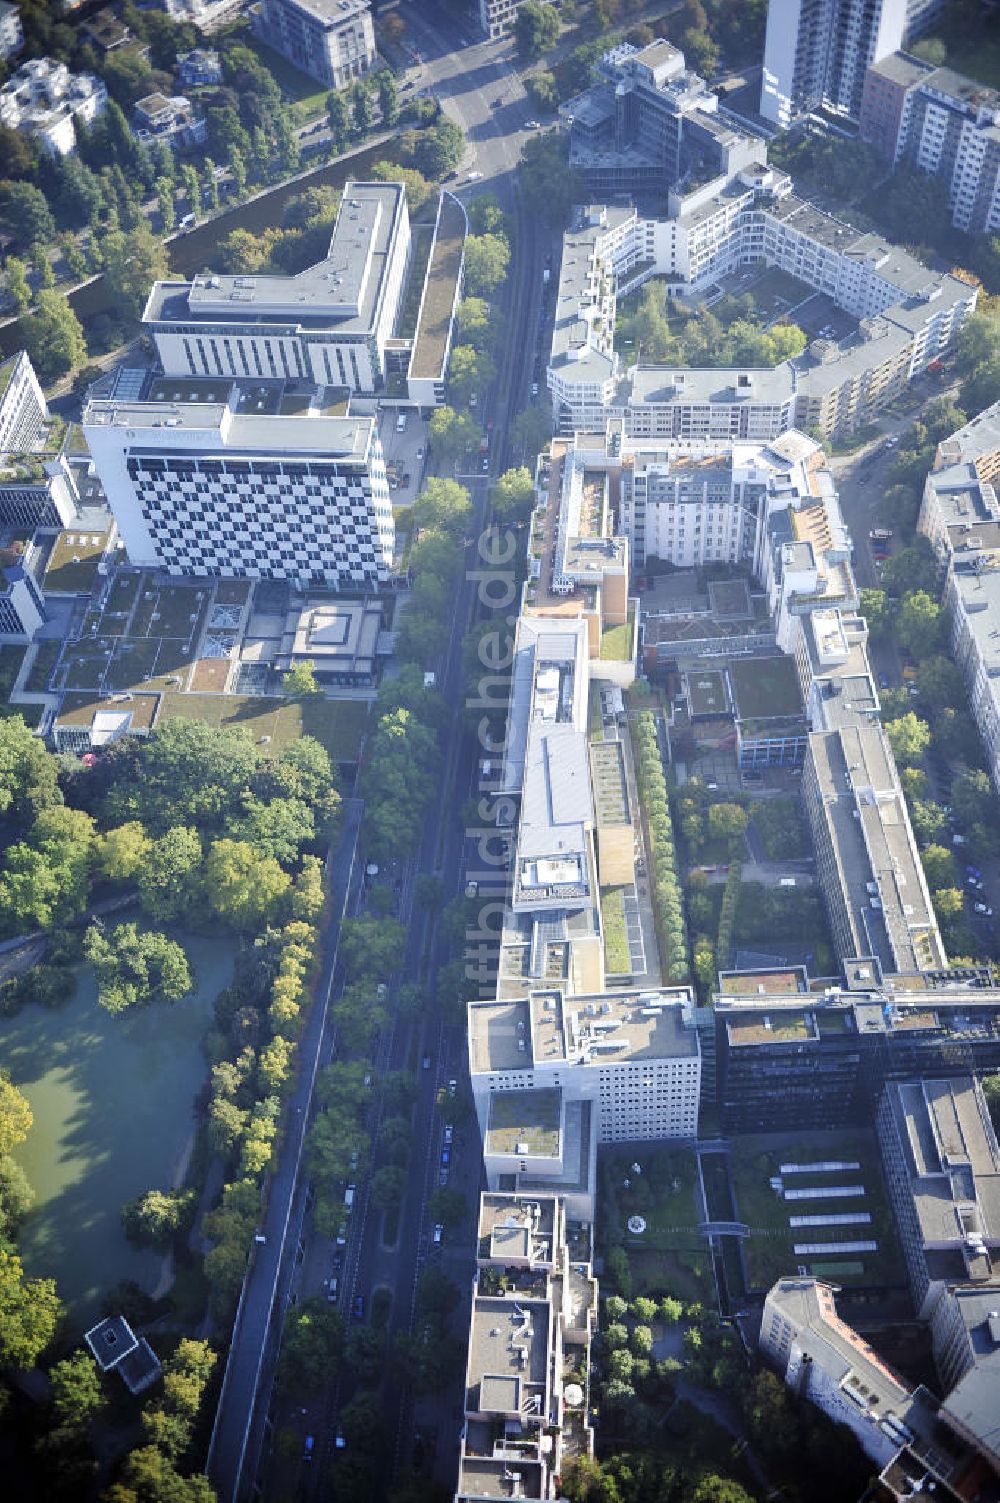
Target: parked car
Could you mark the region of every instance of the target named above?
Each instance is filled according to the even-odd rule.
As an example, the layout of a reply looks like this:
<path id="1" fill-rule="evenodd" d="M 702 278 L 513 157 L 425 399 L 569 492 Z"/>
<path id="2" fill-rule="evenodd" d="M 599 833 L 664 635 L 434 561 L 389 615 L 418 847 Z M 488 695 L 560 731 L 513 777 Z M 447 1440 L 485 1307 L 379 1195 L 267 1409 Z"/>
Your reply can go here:
<path id="1" fill-rule="evenodd" d="M 443 1225 L 439 1223 L 434 1225 L 432 1237 L 434 1244 L 440 1244 L 443 1236 Z"/>
<path id="2" fill-rule="evenodd" d="M 440 1162 L 442 1166 L 448 1166 L 450 1162 L 451 1152 L 450 1146 L 446 1145 L 441 1148 Z"/>
<path id="3" fill-rule="evenodd" d="M 453 1141 L 453 1137 L 454 1129 L 452 1124 L 447 1124 L 444 1126 L 443 1137 L 445 1143 L 450 1145 Z"/>
<path id="4" fill-rule="evenodd" d="M 355 1320 L 362 1320 L 364 1317 L 365 1309 L 364 1296 L 358 1293 L 354 1298 L 352 1306 L 352 1315 Z"/>
<path id="5" fill-rule="evenodd" d="M 993 910 L 991 906 L 981 902 L 974 903 L 974 910 L 977 914 L 988 917 L 993 917 Z"/>

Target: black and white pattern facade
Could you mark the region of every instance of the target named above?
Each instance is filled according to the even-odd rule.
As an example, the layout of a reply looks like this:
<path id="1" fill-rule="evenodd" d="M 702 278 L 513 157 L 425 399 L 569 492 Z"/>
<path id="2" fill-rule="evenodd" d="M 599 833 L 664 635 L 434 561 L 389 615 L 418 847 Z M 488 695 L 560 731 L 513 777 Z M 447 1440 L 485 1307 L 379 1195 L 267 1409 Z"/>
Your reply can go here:
<path id="1" fill-rule="evenodd" d="M 156 546 L 159 566 L 174 574 L 221 574 L 253 578 L 287 578 L 326 587 L 373 586 L 388 579 L 393 550 L 393 524 L 387 483 L 381 459 L 368 468 L 342 462 L 212 458 L 132 453 L 126 461 L 137 503 Z"/>

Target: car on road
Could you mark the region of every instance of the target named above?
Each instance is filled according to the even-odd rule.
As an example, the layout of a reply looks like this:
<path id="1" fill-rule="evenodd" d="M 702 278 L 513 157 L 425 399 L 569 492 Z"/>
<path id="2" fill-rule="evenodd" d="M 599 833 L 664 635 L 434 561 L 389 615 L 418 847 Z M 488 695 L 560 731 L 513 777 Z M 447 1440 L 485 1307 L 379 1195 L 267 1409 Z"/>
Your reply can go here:
<path id="1" fill-rule="evenodd" d="M 871 540 L 882 541 L 890 540 L 893 536 L 893 530 L 885 528 L 877 528 L 870 530 L 869 535 Z"/>
<path id="2" fill-rule="evenodd" d="M 442 1167 L 439 1172 L 438 1182 L 440 1187 L 447 1185 L 448 1179 L 448 1171 L 447 1167 Z"/>
<path id="3" fill-rule="evenodd" d="M 454 1128 L 451 1123 L 445 1124 L 443 1132 L 443 1139 L 445 1143 L 450 1145 L 453 1141 Z"/>
<path id="4" fill-rule="evenodd" d="M 532 119 L 525 122 L 525 129 L 534 130 L 540 129 L 540 122 L 534 119 Z"/>
<path id="5" fill-rule="evenodd" d="M 457 1093 L 457 1079 L 453 1078 L 448 1080 L 447 1088 L 450 1096 L 455 1097 Z"/>
<path id="6" fill-rule="evenodd" d="M 439 1223 L 434 1225 L 432 1239 L 434 1244 L 440 1244 L 443 1236 L 443 1225 Z"/>
<path id="7" fill-rule="evenodd" d="M 531 383 L 531 393 L 532 397 L 537 397 L 539 393 L 539 384 L 537 380 Z"/>
<path id="8" fill-rule="evenodd" d="M 328 1302 L 336 1302 L 339 1290 L 339 1281 L 337 1277 L 331 1277 L 325 1280 L 323 1286 L 326 1296 Z"/>
<path id="9" fill-rule="evenodd" d="M 363 1320 L 365 1312 L 365 1304 L 363 1295 L 357 1294 L 354 1298 L 352 1305 L 352 1316 L 354 1320 Z"/>
<path id="10" fill-rule="evenodd" d="M 465 897 L 468 899 L 475 899 L 478 895 L 478 881 L 471 880 L 466 883 L 465 890 Z"/>
<path id="11" fill-rule="evenodd" d="M 483 176 L 483 172 L 476 170 L 468 173 L 466 177 L 466 181 L 471 183 L 480 180 Z"/>
<path id="12" fill-rule="evenodd" d="M 315 1442 L 313 1435 L 306 1435 L 304 1444 L 303 1461 L 311 1461 L 313 1457 Z"/>
<path id="13" fill-rule="evenodd" d="M 451 1156 L 451 1149 L 448 1145 L 442 1146 L 440 1158 L 441 1165 L 445 1167 L 449 1165 Z"/>
<path id="14" fill-rule="evenodd" d="M 492 101 L 492 108 L 501 108 L 504 102 L 503 96 L 497 96 Z"/>
<path id="15" fill-rule="evenodd" d="M 981 902 L 976 902 L 974 905 L 974 911 L 981 916 L 989 917 L 993 917 L 993 910 L 991 906 Z"/>
<path id="16" fill-rule="evenodd" d="M 422 1068 L 428 1071 L 431 1067 L 431 1059 L 430 1055 L 425 1055 L 422 1060 Z"/>
<path id="17" fill-rule="evenodd" d="M 346 1441 L 342 1431 L 338 1429 L 335 1435 L 335 1449 L 342 1450 L 346 1448 Z"/>
<path id="18" fill-rule="evenodd" d="M 336 1247 L 342 1247 L 346 1245 L 347 1222 L 343 1222 L 339 1228 L 336 1235 Z"/>
<path id="19" fill-rule="evenodd" d="M 484 455 L 481 467 L 484 474 L 489 472 L 489 457 Z"/>

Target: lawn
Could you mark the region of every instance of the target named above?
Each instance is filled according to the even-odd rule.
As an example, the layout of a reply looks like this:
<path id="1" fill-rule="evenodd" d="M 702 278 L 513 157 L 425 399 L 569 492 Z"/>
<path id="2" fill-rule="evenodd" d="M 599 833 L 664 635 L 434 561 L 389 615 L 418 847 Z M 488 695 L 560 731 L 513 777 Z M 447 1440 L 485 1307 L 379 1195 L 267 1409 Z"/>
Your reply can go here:
<path id="1" fill-rule="evenodd" d="M 630 612 L 626 623 L 612 627 L 607 627 L 602 630 L 600 656 L 602 660 L 626 662 L 631 658 L 634 635 L 634 615 Z"/>
<path id="2" fill-rule="evenodd" d="M 624 891 L 620 886 L 601 889 L 601 911 L 606 971 L 610 974 L 619 975 L 631 973 L 631 957 L 626 930 L 623 899 Z"/>
<path id="3" fill-rule="evenodd" d="M 41 692 L 46 689 L 50 675 L 57 661 L 62 648 L 62 643 L 58 641 L 44 641 L 37 648 L 35 659 L 26 681 L 25 688 L 31 692 Z"/>
<path id="4" fill-rule="evenodd" d="M 325 746 L 334 762 L 357 762 L 369 714 L 369 705 L 365 702 L 327 699 L 319 694 L 304 700 L 289 701 L 277 698 L 234 695 L 195 695 L 168 691 L 164 693 L 160 716 L 161 720 L 179 718 L 198 720 L 216 727 L 244 726 L 257 742 L 266 737 L 276 753 L 305 734 L 311 735 Z"/>
<path id="5" fill-rule="evenodd" d="M 697 1229 L 700 1221 L 695 1199 L 696 1165 L 693 1152 L 644 1144 L 639 1148 L 604 1153 L 600 1185 L 605 1207 L 601 1220 L 609 1240 L 626 1246 L 663 1251 L 669 1249 L 704 1250 L 706 1244 Z M 627 1222 L 633 1215 L 640 1215 L 646 1222 L 646 1230 L 638 1236 L 628 1233 Z M 636 1175 L 633 1166 L 636 1161 L 640 1164 L 640 1173 Z"/>
<path id="6" fill-rule="evenodd" d="M 248 32 L 244 40 L 249 49 L 257 52 L 261 60 L 273 75 L 285 95 L 293 103 L 293 111 L 297 124 L 304 124 L 326 113 L 326 101 L 329 89 L 310 76 L 295 68 L 287 59 Z"/>
<path id="7" fill-rule="evenodd" d="M 876 1143 L 871 1133 L 819 1132 L 794 1136 L 770 1135 L 740 1139 L 732 1148 L 731 1165 L 739 1218 L 753 1229 L 743 1245 L 750 1288 L 766 1289 L 776 1278 L 793 1273 L 803 1261 L 812 1273 L 821 1270 L 844 1285 L 898 1285 L 904 1283 L 905 1273 L 886 1195 Z M 861 1184 L 865 1189 L 864 1197 L 786 1202 L 769 1185 L 770 1178 L 779 1174 L 782 1161 L 808 1164 L 824 1160 L 859 1161 L 861 1170 L 805 1173 L 787 1177 L 788 1188 Z M 793 1253 L 794 1242 L 834 1242 L 872 1239 L 878 1243 L 878 1252 L 810 1257 Z M 873 1220 L 868 1225 L 790 1228 L 790 1215 L 831 1215 L 849 1211 L 869 1212 Z"/>

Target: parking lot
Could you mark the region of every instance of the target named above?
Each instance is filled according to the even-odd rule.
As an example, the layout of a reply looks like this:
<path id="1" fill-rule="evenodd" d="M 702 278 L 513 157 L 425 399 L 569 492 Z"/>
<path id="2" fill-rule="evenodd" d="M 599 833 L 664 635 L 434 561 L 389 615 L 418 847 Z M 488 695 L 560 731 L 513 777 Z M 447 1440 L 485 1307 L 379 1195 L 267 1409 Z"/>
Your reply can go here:
<path id="1" fill-rule="evenodd" d="M 380 436 L 385 457 L 393 505 L 411 505 L 421 488 L 427 452 L 427 425 L 415 407 L 389 407 L 383 409 L 380 421 Z M 399 414 L 406 414 L 406 427 L 401 433 L 396 427 Z"/>

